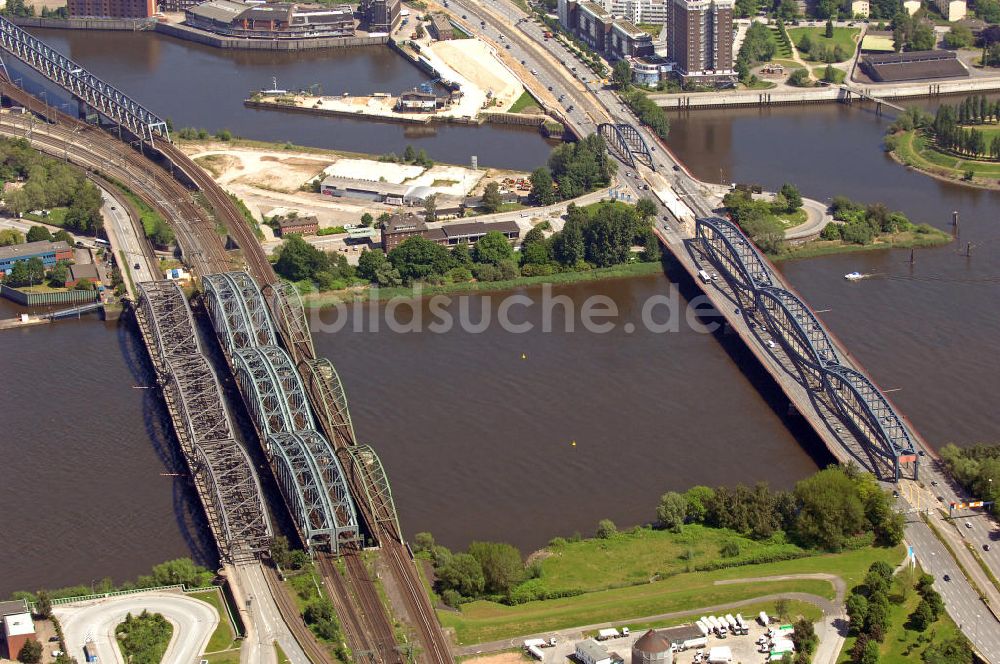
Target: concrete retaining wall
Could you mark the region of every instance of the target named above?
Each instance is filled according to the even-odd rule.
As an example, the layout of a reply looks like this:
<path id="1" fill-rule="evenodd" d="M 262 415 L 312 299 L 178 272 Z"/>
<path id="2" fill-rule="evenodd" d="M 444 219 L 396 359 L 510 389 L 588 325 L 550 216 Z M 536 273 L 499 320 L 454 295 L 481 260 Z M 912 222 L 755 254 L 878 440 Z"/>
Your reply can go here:
<path id="1" fill-rule="evenodd" d="M 40 28 L 71 29 L 129 31 L 153 30 L 156 21 L 149 19 L 106 19 L 72 18 L 68 19 L 33 17 L 9 17 L 5 17 L 16 25 L 25 28 L 35 27 Z"/>
<path id="2" fill-rule="evenodd" d="M 159 33 L 218 48 L 253 50 L 290 51 L 330 48 L 346 48 L 382 45 L 388 41 L 388 35 L 372 37 L 347 37 L 304 39 L 243 39 L 219 35 L 178 24 L 157 23 L 154 28 Z"/>

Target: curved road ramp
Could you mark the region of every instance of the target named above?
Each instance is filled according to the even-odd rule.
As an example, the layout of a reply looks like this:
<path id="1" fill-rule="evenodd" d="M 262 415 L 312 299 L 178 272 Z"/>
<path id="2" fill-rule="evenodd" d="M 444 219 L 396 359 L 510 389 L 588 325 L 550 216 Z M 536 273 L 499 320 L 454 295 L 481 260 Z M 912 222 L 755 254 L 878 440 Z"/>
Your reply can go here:
<path id="1" fill-rule="evenodd" d="M 53 609 L 63 627 L 68 654 L 80 662 L 84 661 L 84 645 L 91 641 L 102 664 L 125 663 L 116 642 L 115 630 L 129 612 L 135 615 L 145 610 L 163 615 L 174 627 L 170 643 L 163 659 L 164 662 L 197 662 L 219 621 L 219 617 L 212 605 L 184 595 L 178 591 L 150 591 L 150 592 L 95 599 L 59 605 Z"/>

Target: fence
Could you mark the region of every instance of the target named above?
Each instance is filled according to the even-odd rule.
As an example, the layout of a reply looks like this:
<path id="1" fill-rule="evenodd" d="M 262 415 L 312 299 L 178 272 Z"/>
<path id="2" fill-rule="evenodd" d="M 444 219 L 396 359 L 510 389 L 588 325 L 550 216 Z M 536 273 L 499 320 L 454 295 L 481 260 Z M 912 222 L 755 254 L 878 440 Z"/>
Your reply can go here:
<path id="1" fill-rule="evenodd" d="M 0 295 L 9 299 L 23 306 L 40 306 L 62 304 L 75 304 L 97 302 L 100 294 L 95 290 L 76 290 L 41 292 L 28 292 L 0 284 Z"/>

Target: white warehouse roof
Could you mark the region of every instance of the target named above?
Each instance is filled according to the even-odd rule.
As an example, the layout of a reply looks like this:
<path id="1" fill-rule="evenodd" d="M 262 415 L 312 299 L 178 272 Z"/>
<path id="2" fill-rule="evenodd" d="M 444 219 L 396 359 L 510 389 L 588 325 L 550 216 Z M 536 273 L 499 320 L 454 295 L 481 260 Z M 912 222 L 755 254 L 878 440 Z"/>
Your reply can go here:
<path id="1" fill-rule="evenodd" d="M 35 633 L 33 622 L 30 613 L 21 613 L 9 615 L 4 617 L 4 622 L 5 632 L 7 636 L 32 635 Z"/>

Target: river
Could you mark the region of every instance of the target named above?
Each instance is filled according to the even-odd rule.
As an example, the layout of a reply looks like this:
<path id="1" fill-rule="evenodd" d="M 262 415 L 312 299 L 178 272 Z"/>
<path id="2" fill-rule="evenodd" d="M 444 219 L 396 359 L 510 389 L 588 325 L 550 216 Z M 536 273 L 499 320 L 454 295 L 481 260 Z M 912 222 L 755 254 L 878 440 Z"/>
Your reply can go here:
<path id="1" fill-rule="evenodd" d="M 786 488 L 828 460 L 745 350 L 731 338 L 699 334 L 684 326 L 677 333 L 626 332 L 621 324 L 608 334 L 533 332 L 515 335 L 492 326 L 482 333 L 323 332 L 316 323 L 316 349 L 334 361 L 347 388 L 358 436 L 379 449 L 389 473 L 406 535 L 430 529 L 448 546 L 460 547 L 477 538 L 508 540 L 529 551 L 555 536 L 591 532 L 601 517 L 625 526 L 651 520 L 660 493 L 693 485 L 764 481 Z M 675 116 L 670 144 L 700 178 L 778 185 L 789 179 L 814 199 L 846 194 L 859 201 L 882 201 L 918 220 L 948 229 L 952 210 L 960 211 L 960 241 L 950 246 L 918 251 L 911 267 L 908 251 L 879 251 L 780 263 L 780 268 L 851 350 L 933 445 L 995 442 L 1000 416 L 995 406 L 1000 360 L 992 348 L 1000 330 L 996 305 L 1000 279 L 1000 194 L 945 184 L 901 168 L 876 148 L 888 121 L 858 108 L 817 105 L 763 110 L 704 111 Z M 9 500 L 0 558 L 6 561 L 0 594 L 26 587 L 81 582 L 109 574 L 122 581 L 169 557 L 205 550 L 184 479 L 162 475 L 179 469 L 154 393 L 132 388 L 147 383 L 138 340 L 128 328 L 90 320 L 0 333 L 1 412 L 7 417 L 0 433 L 0 482 Z M 52 33 L 52 41 L 73 39 L 72 55 L 90 66 L 134 72 L 115 83 L 148 91 L 167 87 L 172 77 L 200 76 L 205 61 L 225 61 L 248 80 L 263 77 L 268 66 L 257 61 L 257 74 L 243 74 L 243 59 L 260 55 L 214 51 L 157 36 L 108 34 L 160 53 L 157 67 L 85 51 L 81 33 Z M 667 292 L 670 279 L 661 275 L 556 287 L 578 306 L 593 295 L 605 294 L 631 322 L 645 301 Z M 357 150 L 345 132 L 321 135 L 302 129 L 310 118 L 281 117 L 288 132 L 303 131 L 297 140 Z M 183 120 L 184 103 L 169 100 L 176 124 L 226 125 L 225 99 Z M 476 145 L 482 161 L 507 159 L 508 145 Z M 470 309 L 497 313 L 501 297 L 472 297 Z M 878 276 L 851 284 L 841 278 L 853 269 Z M 237 129 L 252 138 L 274 138 L 272 124 L 258 133 Z M 395 130 L 391 125 L 371 125 L 372 135 Z M 958 255 L 968 241 L 974 244 L 971 259 Z M 520 292 L 537 302 L 539 288 Z M 533 308 L 523 318 L 538 322 Z"/>
<path id="2" fill-rule="evenodd" d="M 469 164 L 472 155 L 478 156 L 480 165 L 529 171 L 545 163 L 552 145 L 536 129 L 497 125 L 406 125 L 245 108 L 242 101 L 254 90 L 271 88 L 273 78 L 281 89 L 296 90 L 319 84 L 325 94 L 389 92 L 396 95 L 428 80 L 421 70 L 387 47 L 272 52 L 214 48 L 151 32 L 100 32 L 99 39 L 90 31 L 39 29 L 31 32 L 180 128 L 193 125 L 214 132 L 225 128 L 242 137 L 376 154 L 394 152 L 401 154 L 407 144 L 426 150 L 431 158 L 448 163 Z"/>

